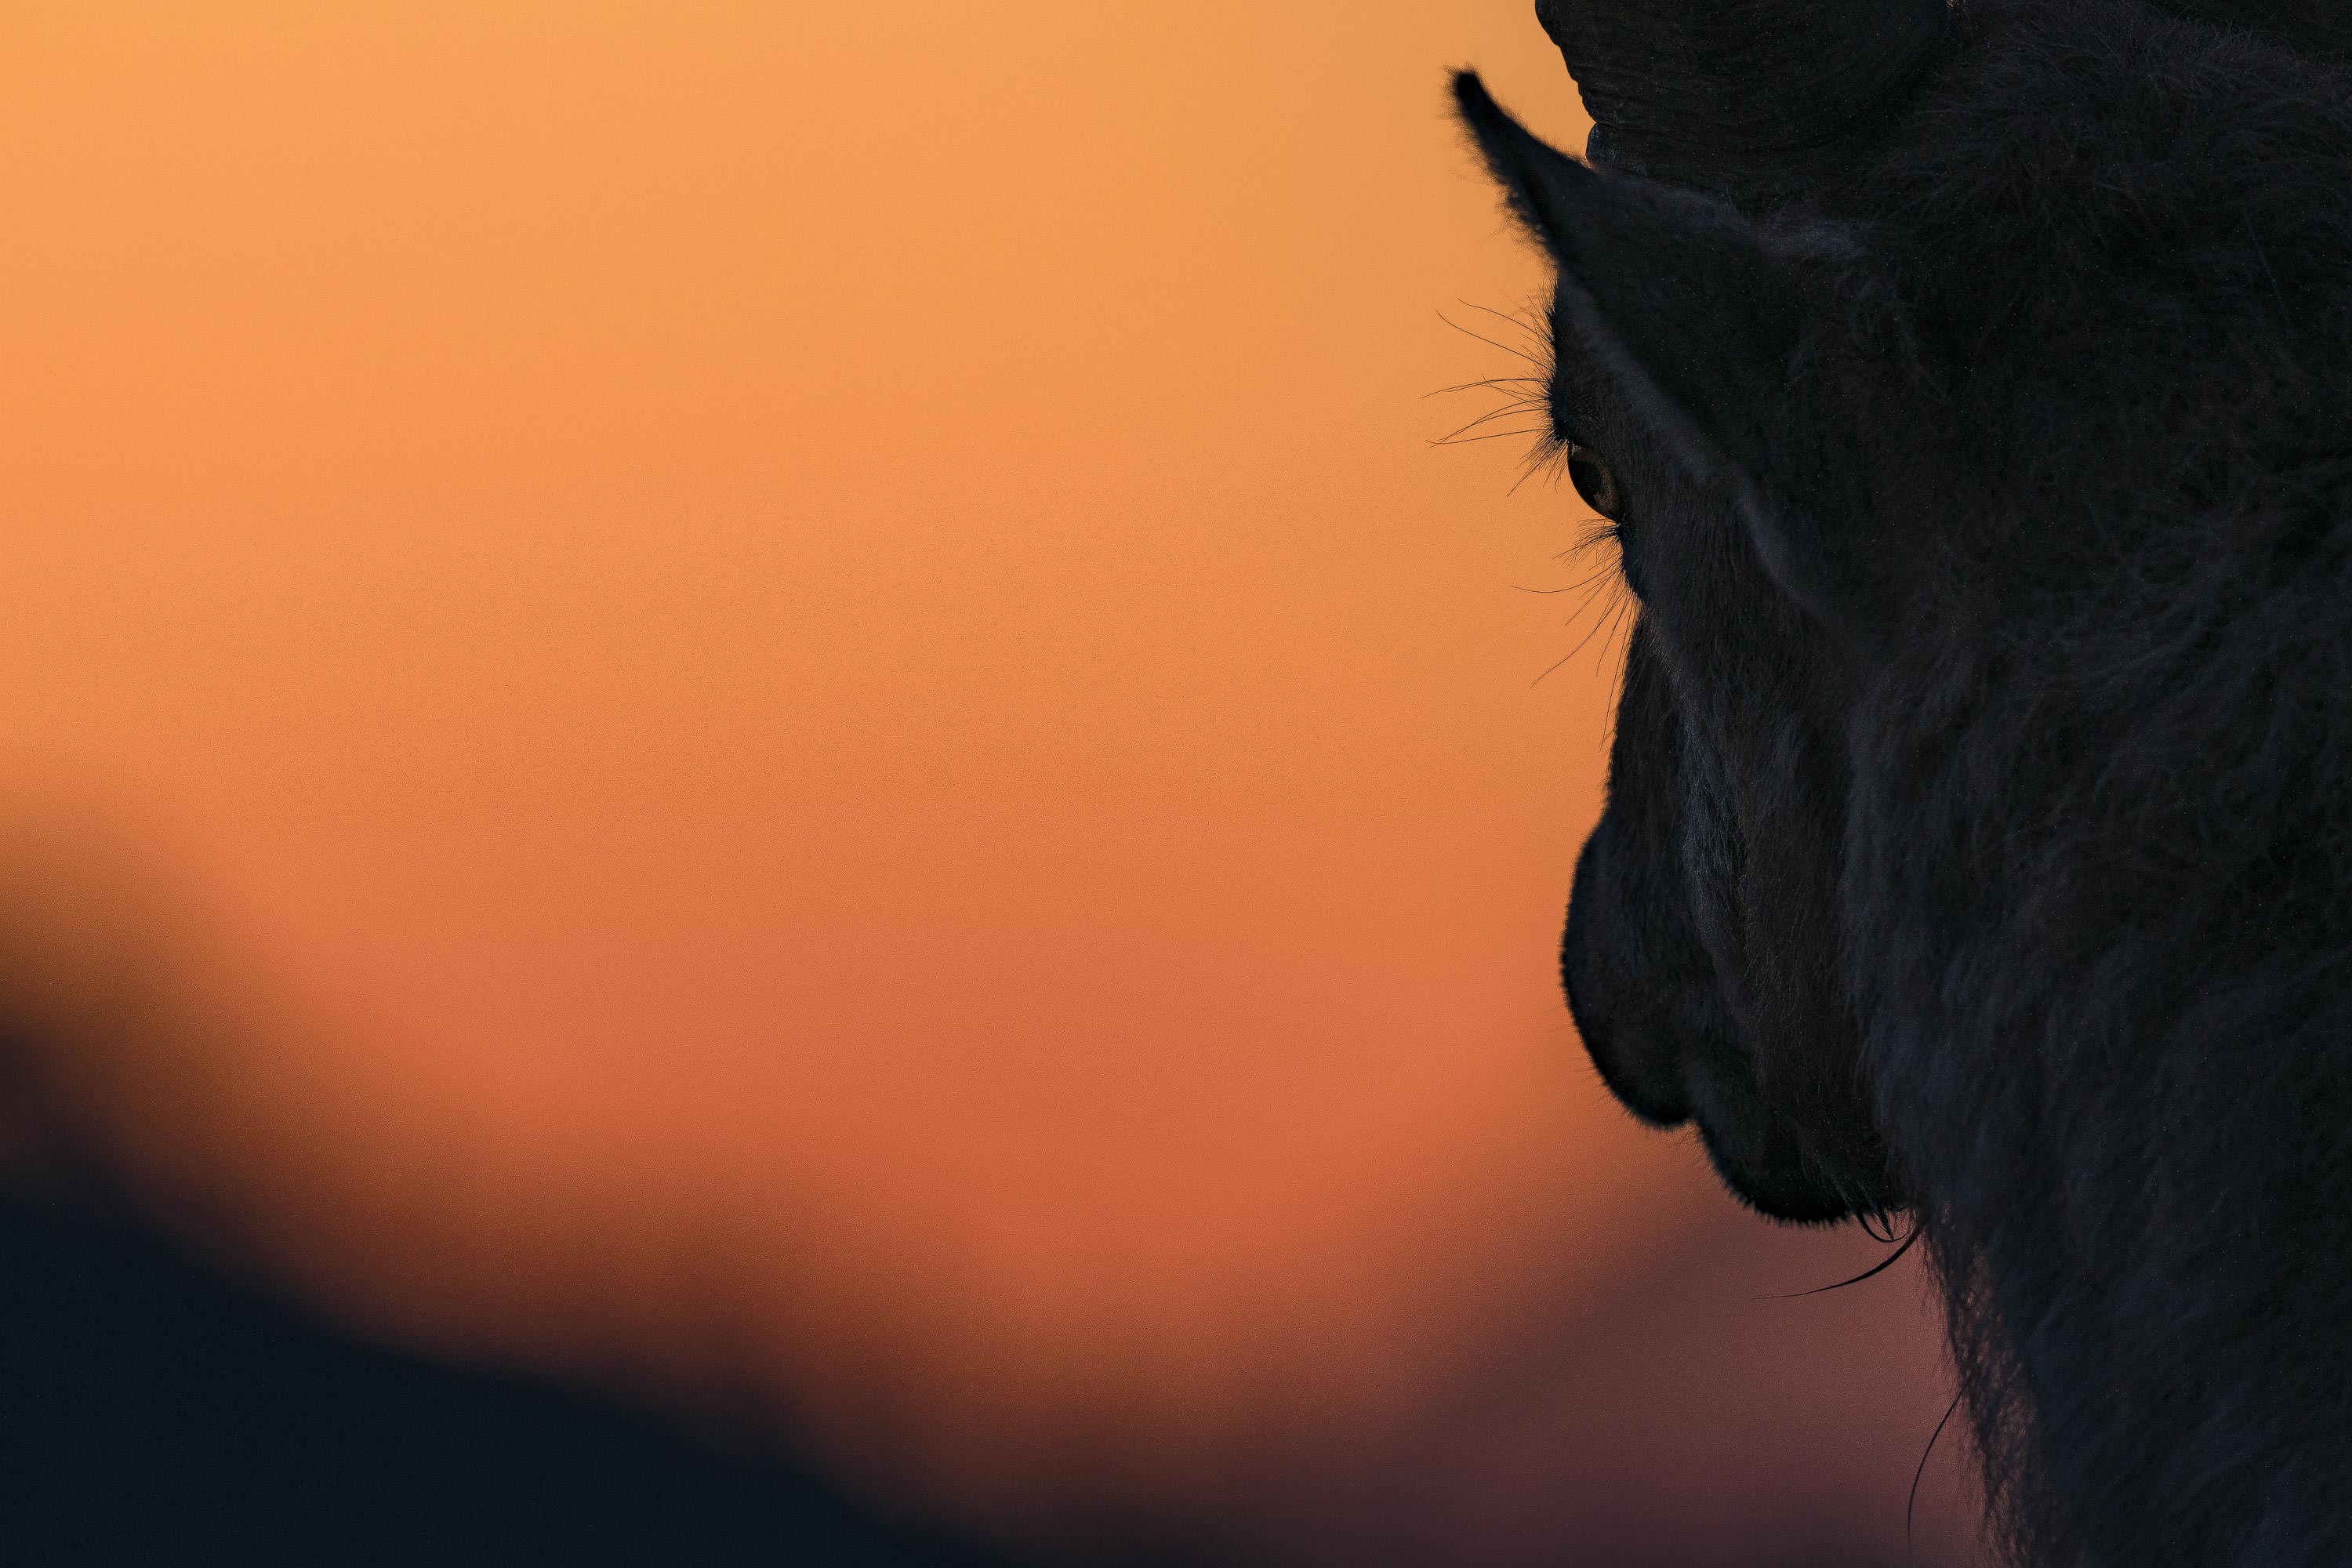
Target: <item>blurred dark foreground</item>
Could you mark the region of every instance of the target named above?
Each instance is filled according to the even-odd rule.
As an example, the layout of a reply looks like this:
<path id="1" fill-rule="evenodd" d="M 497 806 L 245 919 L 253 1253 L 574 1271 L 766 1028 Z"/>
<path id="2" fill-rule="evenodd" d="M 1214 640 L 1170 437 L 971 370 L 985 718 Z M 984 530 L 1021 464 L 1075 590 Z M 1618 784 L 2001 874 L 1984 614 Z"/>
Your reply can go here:
<path id="1" fill-rule="evenodd" d="M 209 1268 L 120 1205 L 0 1189 L 0 1564 L 106 1568 L 199 1564 L 646 1564 L 1007 1565 L 1013 1558 L 860 1504 L 775 1448 L 672 1424 L 637 1407 L 547 1381 L 457 1367 L 364 1341 Z M 1063 1563 L 1174 1567 L 1260 1556 L 1167 1519 L 1108 1523 Z M 1903 1557 L 1797 1542 L 1775 1530 L 1734 1552 L 1738 1568 L 1890 1568 Z M 1622 1538 L 1598 1554 L 1500 1551 L 1511 1562 L 1559 1560 L 1562 1568 L 1694 1568 L 1687 1556 L 1626 1555 Z M 1680 1492 L 1685 1510 L 1718 1485 L 1703 1472 L 1633 1483 L 1656 1501 Z M 1433 1472 L 1493 1462 L 1465 1441 L 1414 1466 Z M 1458 1560 L 1442 1546 L 1413 1558 L 1476 1563 L 1498 1544 L 1466 1528 Z M 1952 1560 L 1923 1540 L 1911 1548 L 1916 1563 Z M 1308 1552 L 1360 1553 L 1327 1532 Z M 1674 1537 L 1653 1514 L 1654 1542 Z"/>
<path id="2" fill-rule="evenodd" d="M 0 1195 L 0 1563 L 29 1568 L 392 1564 L 927 1565 L 980 1568 L 1007 1560 L 863 1509 L 783 1458 L 676 1429 L 652 1415 L 550 1383 L 452 1367 L 357 1340 L 211 1270 L 122 1213 L 46 1196 Z"/>

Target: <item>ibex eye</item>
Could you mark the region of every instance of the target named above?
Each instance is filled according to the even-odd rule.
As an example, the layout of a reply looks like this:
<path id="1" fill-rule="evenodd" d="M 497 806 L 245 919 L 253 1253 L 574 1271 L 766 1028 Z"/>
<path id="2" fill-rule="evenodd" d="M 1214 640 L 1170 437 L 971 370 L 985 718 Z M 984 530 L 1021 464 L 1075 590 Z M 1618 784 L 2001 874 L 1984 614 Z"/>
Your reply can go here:
<path id="1" fill-rule="evenodd" d="M 1567 460 L 1568 476 L 1578 494 L 1589 507 L 1604 518 L 1616 521 L 1622 510 L 1622 495 L 1613 471 L 1595 453 L 1582 447 L 1571 447 Z"/>

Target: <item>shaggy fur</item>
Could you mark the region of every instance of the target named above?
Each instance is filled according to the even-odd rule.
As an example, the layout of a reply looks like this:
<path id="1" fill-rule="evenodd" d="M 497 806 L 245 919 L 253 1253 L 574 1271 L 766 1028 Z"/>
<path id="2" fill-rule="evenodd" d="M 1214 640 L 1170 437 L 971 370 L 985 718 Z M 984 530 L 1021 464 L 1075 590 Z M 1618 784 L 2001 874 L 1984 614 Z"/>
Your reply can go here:
<path id="1" fill-rule="evenodd" d="M 2198 0 L 2177 16 L 2129 0 L 1969 0 L 1948 48 L 1889 121 L 1783 199 L 1732 201 L 1574 163 L 1528 138 L 1465 77 L 1464 114 L 1520 217 L 1558 260 L 1556 433 L 1614 468 L 1625 573 L 1637 596 L 1604 815 L 1579 861 L 1562 963 L 1571 1005 L 1596 1065 L 1629 1106 L 1661 1125 L 1693 1120 L 1726 1181 L 1763 1212 L 1811 1222 L 1908 1207 L 1935 1260 L 1999 1535 L 2014 1560 L 2049 1567 L 2352 1563 L 2352 84 L 2345 7 Z"/>

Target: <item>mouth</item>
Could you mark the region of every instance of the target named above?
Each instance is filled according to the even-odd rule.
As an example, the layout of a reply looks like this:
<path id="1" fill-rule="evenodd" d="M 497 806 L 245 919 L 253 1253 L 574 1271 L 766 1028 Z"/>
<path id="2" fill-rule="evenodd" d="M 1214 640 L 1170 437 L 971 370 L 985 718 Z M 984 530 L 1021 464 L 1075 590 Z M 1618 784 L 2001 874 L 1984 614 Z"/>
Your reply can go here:
<path id="1" fill-rule="evenodd" d="M 1700 1141 L 1720 1180 L 1743 1204 L 1767 1217 L 1790 1224 L 1828 1225 L 1853 1218 L 1885 1205 L 1866 1205 L 1811 1162 L 1801 1159 L 1754 1161 L 1738 1156 L 1704 1119 L 1695 1119 Z"/>

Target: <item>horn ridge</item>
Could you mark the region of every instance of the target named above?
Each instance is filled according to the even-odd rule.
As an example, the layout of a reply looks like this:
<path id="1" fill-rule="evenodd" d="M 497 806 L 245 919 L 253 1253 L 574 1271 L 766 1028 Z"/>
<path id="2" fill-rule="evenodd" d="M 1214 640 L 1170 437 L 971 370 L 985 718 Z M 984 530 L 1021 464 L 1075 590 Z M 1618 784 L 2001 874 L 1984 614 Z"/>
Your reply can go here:
<path id="1" fill-rule="evenodd" d="M 1538 0 L 1538 17 L 1559 48 L 1596 126 L 1590 158 L 1673 183 L 1738 191 L 1774 184 L 1774 176 L 1858 130 L 1939 57 L 1956 23 L 1949 0 Z"/>

